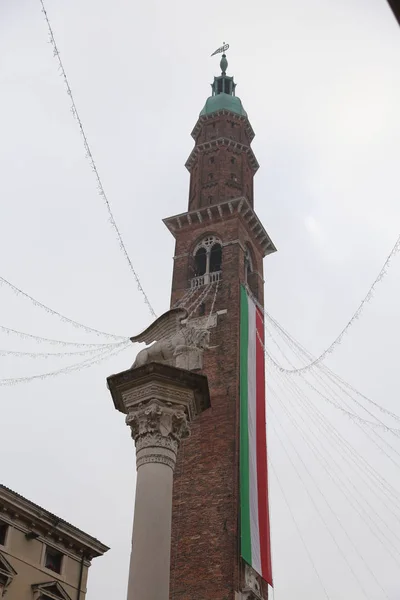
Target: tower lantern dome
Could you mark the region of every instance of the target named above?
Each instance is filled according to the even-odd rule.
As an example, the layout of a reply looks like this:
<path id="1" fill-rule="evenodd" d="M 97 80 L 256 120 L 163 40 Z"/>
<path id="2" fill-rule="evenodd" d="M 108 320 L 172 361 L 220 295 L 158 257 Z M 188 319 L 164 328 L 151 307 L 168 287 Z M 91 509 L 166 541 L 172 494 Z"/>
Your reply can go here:
<path id="1" fill-rule="evenodd" d="M 223 54 L 220 62 L 221 74 L 220 76 L 214 77 L 214 81 L 211 85 L 212 89 L 212 94 L 207 100 L 199 116 L 209 115 L 224 109 L 240 115 L 247 117 L 247 114 L 243 107 L 241 100 L 235 94 L 236 83 L 234 82 L 234 78 L 226 75 L 226 71 L 228 66 L 228 62 L 225 54 Z"/>

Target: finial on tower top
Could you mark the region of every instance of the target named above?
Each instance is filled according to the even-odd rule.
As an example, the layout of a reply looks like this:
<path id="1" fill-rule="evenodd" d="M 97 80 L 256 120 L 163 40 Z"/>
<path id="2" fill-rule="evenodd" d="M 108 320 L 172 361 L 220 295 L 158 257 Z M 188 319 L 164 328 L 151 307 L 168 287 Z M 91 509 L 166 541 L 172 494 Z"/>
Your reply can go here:
<path id="1" fill-rule="evenodd" d="M 222 75 L 226 75 L 226 71 L 228 66 L 228 61 L 227 61 L 225 53 L 222 56 L 220 63 L 220 67 L 221 69 Z"/>
<path id="2" fill-rule="evenodd" d="M 229 48 L 229 44 L 225 44 L 225 42 L 223 42 L 223 46 L 219 47 L 216 51 L 213 52 L 211 56 L 213 56 L 219 53 L 225 53 Z"/>
<path id="3" fill-rule="evenodd" d="M 225 42 L 223 42 L 223 46 L 222 46 L 215 51 L 211 56 L 213 56 L 217 54 L 223 52 L 222 57 L 220 62 L 220 66 L 222 74 L 222 75 L 226 75 L 226 71 L 228 66 L 228 61 L 227 61 L 225 52 L 229 49 L 229 44 L 225 44 Z"/>

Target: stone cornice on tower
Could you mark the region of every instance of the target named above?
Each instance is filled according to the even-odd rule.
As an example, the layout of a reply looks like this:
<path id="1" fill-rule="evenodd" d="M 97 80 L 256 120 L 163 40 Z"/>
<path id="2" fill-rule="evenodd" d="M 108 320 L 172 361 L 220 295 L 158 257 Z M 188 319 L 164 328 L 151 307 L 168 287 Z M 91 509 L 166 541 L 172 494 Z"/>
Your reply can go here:
<path id="1" fill-rule="evenodd" d="M 191 133 L 191 135 L 195 141 L 203 125 L 207 122 L 219 117 L 228 116 L 235 121 L 240 122 L 245 124 L 245 129 L 251 142 L 254 139 L 255 135 L 254 131 L 247 117 L 239 115 L 230 111 L 226 109 L 223 109 L 207 115 L 201 115 L 198 120 L 194 128 Z"/>
<path id="2" fill-rule="evenodd" d="M 252 238 L 260 247 L 263 257 L 276 252 L 276 248 L 255 212 L 245 197 L 239 197 L 232 200 L 172 216 L 162 220 L 174 237 L 180 232 L 190 228 L 196 223 L 203 224 L 208 223 L 210 224 L 226 220 L 235 216 L 239 216 L 246 226 Z"/>
<path id="3" fill-rule="evenodd" d="M 185 165 L 189 172 L 190 172 L 199 154 L 218 148 L 220 146 L 228 147 L 229 149 L 239 151 L 248 155 L 249 163 L 255 175 L 259 167 L 259 164 L 251 148 L 237 141 L 225 137 L 221 137 L 214 140 L 205 142 L 201 144 L 196 145 L 192 151 Z"/>

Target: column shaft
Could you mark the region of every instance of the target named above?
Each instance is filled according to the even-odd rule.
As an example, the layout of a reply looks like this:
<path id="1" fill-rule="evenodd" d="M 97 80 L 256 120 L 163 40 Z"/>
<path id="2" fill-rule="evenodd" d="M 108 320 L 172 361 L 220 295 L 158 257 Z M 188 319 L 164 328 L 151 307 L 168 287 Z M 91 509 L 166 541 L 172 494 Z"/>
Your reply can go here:
<path id="1" fill-rule="evenodd" d="M 128 588 L 128 600 L 169 600 L 170 558 L 172 503 L 173 472 L 170 466 L 163 464 L 150 462 L 144 464 L 138 469 L 137 476 L 135 508 L 132 542 L 132 547 Z"/>

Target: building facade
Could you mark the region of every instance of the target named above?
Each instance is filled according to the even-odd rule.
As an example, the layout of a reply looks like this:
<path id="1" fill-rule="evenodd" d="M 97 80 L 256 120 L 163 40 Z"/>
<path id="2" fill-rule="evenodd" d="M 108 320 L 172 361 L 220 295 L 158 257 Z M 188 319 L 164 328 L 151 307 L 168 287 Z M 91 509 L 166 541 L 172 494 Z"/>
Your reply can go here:
<path id="1" fill-rule="evenodd" d="M 101 556 L 108 550 L 107 546 L 63 520 L 4 486 L 0 484 L 0 598 L 6 596 L 8 600 L 85 600 L 88 571 L 93 558 Z"/>
<path id="2" fill-rule="evenodd" d="M 255 573 L 251 573 L 240 557 L 239 438 L 240 285 L 245 283 L 262 306 L 263 302 L 263 258 L 276 250 L 254 210 L 253 178 L 259 166 L 251 148 L 254 133 L 240 99 L 236 96 L 234 78 L 226 75 L 227 61 L 224 54 L 221 61 L 221 75 L 213 79 L 212 96 L 208 98 L 192 132 L 195 144 L 186 165 L 190 173 L 190 186 L 187 212 L 165 219 L 166 225 L 176 240 L 172 285 L 171 306 L 184 299 L 193 321 L 211 328 L 211 349 L 204 353 L 203 373 L 208 376 L 212 406 L 193 423 L 191 439 L 181 446 L 174 478 L 170 594 L 171 600 L 197 600 L 202 597 L 217 600 L 234 600 L 240 598 L 267 598 L 267 586 Z"/>

